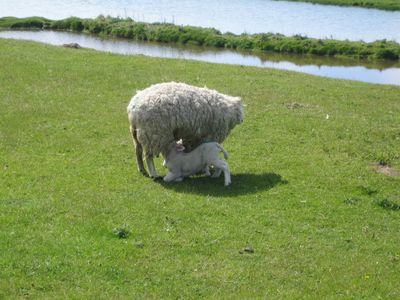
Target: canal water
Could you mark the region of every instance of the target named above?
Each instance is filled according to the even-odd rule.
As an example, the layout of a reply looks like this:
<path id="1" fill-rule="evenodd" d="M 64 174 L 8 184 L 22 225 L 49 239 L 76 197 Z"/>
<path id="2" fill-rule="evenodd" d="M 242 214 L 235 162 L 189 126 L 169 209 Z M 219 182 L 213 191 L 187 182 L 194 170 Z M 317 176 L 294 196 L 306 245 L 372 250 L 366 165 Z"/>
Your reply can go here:
<path id="1" fill-rule="evenodd" d="M 155 22 L 168 22 L 180 25 L 191 25 L 205 27 L 214 27 L 224 32 L 228 31 L 238 34 L 245 32 L 250 33 L 270 32 L 283 34 L 289 36 L 297 34 L 318 38 L 327 38 L 357 40 L 362 40 L 367 42 L 384 39 L 400 42 L 400 12 L 394 12 L 372 9 L 352 7 L 344 7 L 295 2 L 264 0 L 254 0 L 250 1 L 240 0 L 184 0 L 90 0 L 72 0 L 64 1 L 42 0 L 20 0 L 16 1 L 0 0 L 0 16 L 14 16 L 18 17 L 41 16 L 53 19 L 65 18 L 70 16 L 87 17 L 93 18 L 101 14 L 106 15 L 125 17 L 130 17 L 138 21 Z"/>
<path id="2" fill-rule="evenodd" d="M 375 62 L 362 65 L 357 61 L 336 59 L 311 56 L 313 57 L 291 55 L 273 54 L 264 53 L 259 55 L 243 52 L 195 47 L 179 46 L 175 46 L 145 42 L 138 42 L 116 39 L 102 39 L 91 35 L 49 31 L 0 31 L 0 38 L 8 38 L 30 40 L 41 42 L 54 45 L 60 45 L 70 43 L 77 43 L 83 47 L 114 53 L 129 55 L 136 55 L 140 54 L 157 57 L 184 59 L 189 59 L 208 62 L 263 67 L 288 70 L 327 77 L 354 80 L 372 83 L 400 85 L 400 63 L 381 63 Z"/>

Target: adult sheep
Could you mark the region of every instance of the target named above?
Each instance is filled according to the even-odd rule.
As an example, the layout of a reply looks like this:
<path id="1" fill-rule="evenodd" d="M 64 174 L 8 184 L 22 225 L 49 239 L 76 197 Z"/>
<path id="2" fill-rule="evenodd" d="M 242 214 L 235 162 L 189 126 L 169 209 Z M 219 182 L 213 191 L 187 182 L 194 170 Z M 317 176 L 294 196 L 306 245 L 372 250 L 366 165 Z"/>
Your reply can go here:
<path id="1" fill-rule="evenodd" d="M 155 168 L 153 158 L 161 153 L 165 159 L 172 144 L 181 139 L 187 149 L 193 149 L 204 142 L 211 141 L 222 143 L 232 129 L 238 124 L 242 123 L 244 118 L 241 98 L 225 95 L 206 88 L 201 88 L 181 83 L 170 82 L 153 85 L 137 93 L 131 100 L 127 108 L 131 134 L 134 142 L 138 167 L 141 173 L 148 176 L 143 160 L 143 153 L 147 164 L 151 178 L 158 178 L 157 172 Z"/>

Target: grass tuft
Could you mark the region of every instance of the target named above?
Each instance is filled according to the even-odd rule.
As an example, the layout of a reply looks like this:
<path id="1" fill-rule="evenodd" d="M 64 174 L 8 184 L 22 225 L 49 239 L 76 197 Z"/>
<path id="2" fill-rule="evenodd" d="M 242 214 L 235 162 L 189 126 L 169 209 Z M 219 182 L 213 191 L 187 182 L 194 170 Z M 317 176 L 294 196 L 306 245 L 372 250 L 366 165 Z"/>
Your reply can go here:
<path id="1" fill-rule="evenodd" d="M 118 238 L 123 239 L 127 239 L 130 234 L 128 230 L 124 228 L 115 228 L 113 231 L 113 232 Z"/>
<path id="2" fill-rule="evenodd" d="M 353 197 L 349 198 L 346 198 L 344 201 L 344 203 L 350 205 L 354 205 L 359 204 L 357 203 L 361 200 L 358 198 Z"/>
<path id="3" fill-rule="evenodd" d="M 385 209 L 393 210 L 398 211 L 396 210 L 400 210 L 400 201 L 392 199 L 390 199 L 384 198 L 386 199 L 377 200 L 377 204 L 381 207 Z"/>

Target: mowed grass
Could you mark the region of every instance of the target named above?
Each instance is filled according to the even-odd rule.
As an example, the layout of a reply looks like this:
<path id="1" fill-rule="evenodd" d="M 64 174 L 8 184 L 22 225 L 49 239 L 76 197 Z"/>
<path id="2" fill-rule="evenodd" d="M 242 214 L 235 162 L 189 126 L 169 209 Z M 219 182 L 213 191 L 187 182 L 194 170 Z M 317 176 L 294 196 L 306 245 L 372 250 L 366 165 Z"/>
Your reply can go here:
<path id="1" fill-rule="evenodd" d="M 400 171 L 400 87 L 368 84 L 322 78 L 283 71 L 137 56 L 120 56 L 83 49 L 69 49 L 28 42 L 0 39 L 0 298 L 145 299 L 176 298 L 313 298 L 317 299 L 370 298 L 396 299 L 400 297 L 400 209 L 400 178 L 377 173 L 373 164 L 379 162 Z M 232 187 L 223 187 L 223 180 L 200 177 L 188 179 L 181 183 L 169 184 L 143 177 L 137 172 L 125 108 L 134 93 L 154 83 L 174 80 L 215 89 L 221 92 L 242 97 L 246 105 L 246 121 L 234 129 L 224 144 L 230 155 L 229 163 L 232 171 Z M 160 158 L 157 162 L 159 172 L 165 175 Z"/>

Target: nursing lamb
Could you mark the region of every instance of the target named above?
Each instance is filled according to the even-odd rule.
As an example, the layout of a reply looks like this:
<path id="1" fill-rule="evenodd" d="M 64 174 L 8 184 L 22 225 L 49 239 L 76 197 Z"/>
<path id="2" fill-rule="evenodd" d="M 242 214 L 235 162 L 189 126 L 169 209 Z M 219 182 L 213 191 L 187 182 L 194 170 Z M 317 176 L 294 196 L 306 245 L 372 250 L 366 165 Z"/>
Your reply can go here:
<path id="1" fill-rule="evenodd" d="M 127 109 L 131 132 L 135 146 L 138 168 L 141 173 L 148 176 L 143 160 L 143 153 L 149 169 L 150 177 L 157 178 L 157 172 L 154 165 L 153 158 L 161 153 L 165 160 L 172 143 L 181 139 L 186 148 L 193 149 L 202 143 L 210 141 L 223 142 L 235 125 L 242 123 L 244 118 L 241 98 L 225 95 L 206 88 L 201 88 L 181 83 L 170 82 L 157 84 L 138 92 L 131 100 Z"/>
<path id="2" fill-rule="evenodd" d="M 209 167 L 214 165 L 215 171 L 212 177 L 214 178 L 219 177 L 222 171 L 224 172 L 224 182 L 225 186 L 229 185 L 231 181 L 229 166 L 227 162 L 219 158 L 219 153 L 223 152 L 225 159 L 228 159 L 228 154 L 220 144 L 213 142 L 203 143 L 192 151 L 188 153 L 184 153 L 185 147 L 178 142 L 173 144 L 166 158 L 164 164 L 168 169 L 169 171 L 164 178 L 164 182 L 178 181 L 182 181 L 184 177 L 188 177 L 203 171 L 206 175 L 210 176 Z"/>

